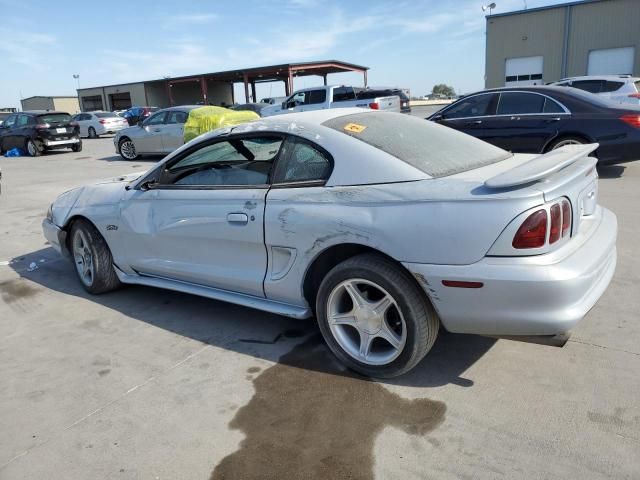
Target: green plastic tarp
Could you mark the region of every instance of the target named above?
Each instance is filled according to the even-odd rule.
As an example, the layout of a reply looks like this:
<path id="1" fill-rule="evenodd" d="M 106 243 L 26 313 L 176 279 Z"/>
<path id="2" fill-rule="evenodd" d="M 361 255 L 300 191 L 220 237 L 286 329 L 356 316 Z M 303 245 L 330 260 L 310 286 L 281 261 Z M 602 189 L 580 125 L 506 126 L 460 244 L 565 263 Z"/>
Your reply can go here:
<path id="1" fill-rule="evenodd" d="M 235 111 L 223 107 L 209 106 L 203 106 L 190 111 L 189 115 L 184 127 L 184 142 L 186 143 L 204 133 L 223 127 L 236 125 L 254 120 L 260 118 L 259 115 L 251 111 Z"/>

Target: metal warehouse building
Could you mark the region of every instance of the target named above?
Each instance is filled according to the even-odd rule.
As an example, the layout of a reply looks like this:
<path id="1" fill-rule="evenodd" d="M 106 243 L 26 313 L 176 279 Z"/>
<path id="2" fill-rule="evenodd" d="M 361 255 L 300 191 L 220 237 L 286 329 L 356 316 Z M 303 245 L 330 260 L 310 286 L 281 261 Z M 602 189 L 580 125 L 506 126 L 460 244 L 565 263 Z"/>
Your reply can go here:
<path id="1" fill-rule="evenodd" d="M 32 96 L 21 100 L 22 111 L 31 110 L 56 110 L 71 113 L 69 114 L 74 114 L 80 111 L 79 108 L 78 98 L 74 96 Z"/>
<path id="2" fill-rule="evenodd" d="M 485 87 L 490 88 L 504 86 L 542 84 L 573 76 L 615 74 L 628 74 L 640 77 L 640 0 L 585 0 L 556 5 L 487 16 Z"/>
<path id="3" fill-rule="evenodd" d="M 234 83 L 244 83 L 245 102 L 256 101 L 256 83 L 284 82 L 286 95 L 292 94 L 294 77 L 321 76 L 327 85 L 327 74 L 353 72 L 362 73 L 365 87 L 367 83 L 367 67 L 334 60 L 275 65 L 211 73 L 161 79 L 132 83 L 77 89 L 82 111 L 127 109 L 134 105 L 143 106 L 155 106 L 164 108 L 175 105 L 197 104 L 230 105 L 235 103 Z"/>

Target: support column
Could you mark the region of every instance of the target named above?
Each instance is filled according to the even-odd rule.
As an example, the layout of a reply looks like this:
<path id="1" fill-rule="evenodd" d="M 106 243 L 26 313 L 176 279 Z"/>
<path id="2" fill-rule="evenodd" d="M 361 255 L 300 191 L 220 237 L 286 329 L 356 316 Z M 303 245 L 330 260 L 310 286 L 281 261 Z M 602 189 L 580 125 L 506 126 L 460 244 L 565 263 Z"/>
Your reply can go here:
<path id="1" fill-rule="evenodd" d="M 327 74 L 324 74 L 323 77 L 324 86 L 327 86 Z"/>
<path id="2" fill-rule="evenodd" d="M 367 70 L 364 70 L 363 74 L 364 80 L 364 86 L 366 89 L 368 81 L 367 80 Z"/>
<path id="3" fill-rule="evenodd" d="M 257 102 L 256 97 L 256 87 L 255 82 L 251 82 L 251 89 L 253 101 L 255 103 Z"/>
<path id="4" fill-rule="evenodd" d="M 243 72 L 244 89 L 245 93 L 245 103 L 249 103 L 249 93 L 248 76 L 246 72 Z"/>
<path id="5" fill-rule="evenodd" d="M 293 93 L 293 78 L 291 69 L 289 67 L 288 72 L 288 78 L 289 90 L 289 94 Z"/>
<path id="6" fill-rule="evenodd" d="M 200 78 L 201 89 L 203 100 L 204 105 L 208 105 L 208 92 L 207 83 L 205 78 L 204 76 Z"/>
<path id="7" fill-rule="evenodd" d="M 174 105 L 172 93 L 171 84 L 168 79 L 166 82 L 166 88 L 167 94 L 169 101 L 169 107 L 173 106 Z"/>
<path id="8" fill-rule="evenodd" d="M 290 91 L 288 79 L 284 80 L 283 81 L 285 85 L 285 96 L 289 97 L 288 96 L 292 93 Z"/>

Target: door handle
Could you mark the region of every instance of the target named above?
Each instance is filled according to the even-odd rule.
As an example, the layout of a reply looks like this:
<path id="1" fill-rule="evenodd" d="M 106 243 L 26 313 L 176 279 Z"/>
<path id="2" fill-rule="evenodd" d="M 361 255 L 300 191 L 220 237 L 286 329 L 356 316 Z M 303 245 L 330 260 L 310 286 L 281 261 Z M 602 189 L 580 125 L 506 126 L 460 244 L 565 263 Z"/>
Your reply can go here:
<path id="1" fill-rule="evenodd" d="M 248 215 L 244 213 L 229 213 L 227 216 L 227 220 L 229 223 L 238 224 L 247 224 L 248 222 Z"/>
<path id="2" fill-rule="evenodd" d="M 162 130 L 160 129 L 153 129 L 153 132 L 159 132 Z"/>
<path id="3" fill-rule="evenodd" d="M 473 121 L 467 122 L 466 121 L 465 126 L 478 125 L 482 124 L 482 121 L 480 120 L 477 120 Z"/>
<path id="4" fill-rule="evenodd" d="M 555 118 L 547 119 L 546 122 L 548 123 L 557 122 L 561 120 L 561 118 L 559 117 L 553 117 Z"/>

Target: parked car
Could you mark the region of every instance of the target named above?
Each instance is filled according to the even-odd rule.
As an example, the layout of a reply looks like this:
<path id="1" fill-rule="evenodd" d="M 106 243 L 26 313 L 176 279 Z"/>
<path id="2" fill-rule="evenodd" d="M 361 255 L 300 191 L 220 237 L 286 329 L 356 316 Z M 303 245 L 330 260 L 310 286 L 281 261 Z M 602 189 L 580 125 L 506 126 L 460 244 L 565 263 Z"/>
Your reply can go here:
<path id="1" fill-rule="evenodd" d="M 616 265 L 616 215 L 598 205 L 596 159 L 587 156 L 596 145 L 568 146 L 533 160 L 531 156 L 515 155 L 474 138 L 412 116 L 352 108 L 326 110 L 267 118 L 206 133 L 175 151 L 146 173 L 130 175 L 65 192 L 54 201 L 43 223 L 44 234 L 52 246 L 70 258 L 81 285 L 90 293 L 103 293 L 125 284 L 139 284 L 176 290 L 298 318 L 315 317 L 329 348 L 349 367 L 366 375 L 389 378 L 411 370 L 433 346 L 440 325 L 452 332 L 497 335 L 554 335 L 571 329 L 597 301 L 610 282 Z"/>
<path id="2" fill-rule="evenodd" d="M 367 90 L 346 86 L 323 86 L 303 89 L 295 92 L 279 105 L 274 105 L 263 109 L 261 113 L 262 117 L 273 115 L 323 109 L 357 107 L 398 112 L 400 111 L 400 99 L 397 95 L 370 97 L 366 94 Z M 360 93 L 364 92 L 364 98 L 360 98 Z"/>
<path id="3" fill-rule="evenodd" d="M 246 104 L 240 104 L 229 107 L 231 110 L 240 111 L 251 111 L 256 113 L 261 116 L 261 112 L 270 105 L 263 103 L 248 103 Z"/>
<path id="4" fill-rule="evenodd" d="M 97 112 L 88 112 L 77 114 L 71 119 L 79 124 L 80 137 L 96 138 L 104 134 L 112 134 L 129 126 L 128 121 L 112 112 L 95 111 Z"/>
<path id="5" fill-rule="evenodd" d="M 20 148 L 32 156 L 37 156 L 48 150 L 64 148 L 70 148 L 75 152 L 82 151 L 82 142 L 79 136 L 78 124 L 72 121 L 70 115 L 65 112 L 37 110 L 11 114 L 0 127 L 0 155 L 14 148 Z"/>
<path id="6" fill-rule="evenodd" d="M 121 114 L 128 122 L 130 126 L 137 125 L 141 121 L 147 118 L 153 113 L 159 110 L 159 107 L 146 107 L 135 106 L 137 107 L 132 107 Z"/>
<path id="7" fill-rule="evenodd" d="M 116 150 L 125 160 L 132 160 L 143 154 L 165 154 L 173 151 L 184 144 L 184 125 L 187 120 L 190 111 L 201 106 L 196 105 L 186 106 L 172 107 L 158 111 L 137 125 L 117 131 L 113 139 Z"/>
<path id="8" fill-rule="evenodd" d="M 513 87 L 487 90 L 468 95 L 433 114 L 427 118 L 486 141 L 501 148 L 518 153 L 542 153 L 571 144 L 600 143 L 594 154 L 602 165 L 640 159 L 640 107 L 615 103 L 578 89 L 554 86 L 532 86 L 528 87 Z"/>
<path id="9" fill-rule="evenodd" d="M 268 104 L 273 105 L 281 104 L 286 98 L 287 97 L 266 97 L 262 99 L 261 98 L 260 103 L 264 103 Z"/>
<path id="10" fill-rule="evenodd" d="M 9 112 L 0 112 L 0 125 L 2 125 L 2 124 L 6 118 L 7 118 L 13 113 Z"/>
<path id="11" fill-rule="evenodd" d="M 620 75 L 614 76 L 611 75 L 607 76 L 589 76 L 566 78 L 551 84 L 551 85 L 577 88 L 609 99 L 613 101 L 635 105 L 640 105 L 640 78 L 627 75 Z"/>
<path id="12" fill-rule="evenodd" d="M 355 89 L 359 99 L 374 99 L 377 97 L 398 96 L 400 99 L 400 113 L 411 113 L 410 100 L 409 96 L 401 89 L 397 88 L 379 87 L 370 87 L 372 88 L 360 89 Z"/>

